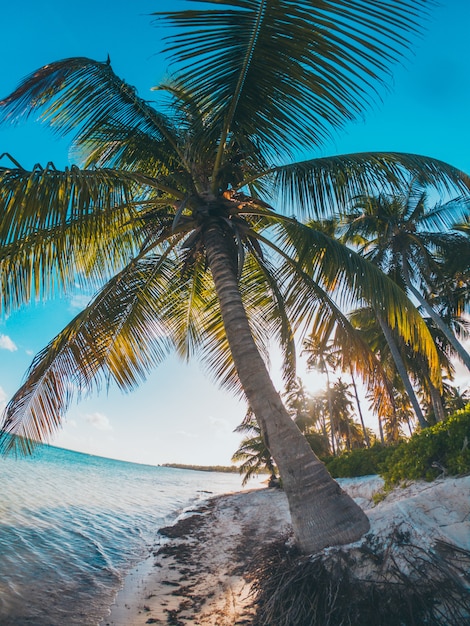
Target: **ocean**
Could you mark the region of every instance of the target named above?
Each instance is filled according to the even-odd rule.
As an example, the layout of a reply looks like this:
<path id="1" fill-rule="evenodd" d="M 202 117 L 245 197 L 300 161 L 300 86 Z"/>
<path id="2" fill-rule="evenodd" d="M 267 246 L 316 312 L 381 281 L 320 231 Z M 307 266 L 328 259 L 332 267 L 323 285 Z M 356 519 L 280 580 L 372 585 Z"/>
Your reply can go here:
<path id="1" fill-rule="evenodd" d="M 0 457 L 0 626 L 97 626 L 108 615 L 108 610 L 128 571 L 147 556 L 156 545 L 158 528 L 170 523 L 185 509 L 209 496 L 241 490 L 241 477 L 236 474 L 196 471 L 141 465 L 102 458 L 42 445 L 32 458 Z"/>

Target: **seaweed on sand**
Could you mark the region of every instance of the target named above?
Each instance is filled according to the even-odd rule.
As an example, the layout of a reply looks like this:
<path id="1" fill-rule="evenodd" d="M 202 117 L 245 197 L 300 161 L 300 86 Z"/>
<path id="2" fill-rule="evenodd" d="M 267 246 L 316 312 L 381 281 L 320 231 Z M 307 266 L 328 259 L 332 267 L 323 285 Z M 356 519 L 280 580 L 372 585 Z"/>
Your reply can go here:
<path id="1" fill-rule="evenodd" d="M 283 539 L 261 549 L 253 560 L 250 574 L 256 612 L 253 626 L 363 626 L 368 623 L 377 626 L 457 626 L 470 625 L 470 553 L 445 542 L 437 542 L 428 549 L 411 541 L 408 533 L 395 528 L 386 539 L 368 535 L 360 545 L 355 544 L 347 548 L 329 548 L 314 556 L 302 556 Z"/>

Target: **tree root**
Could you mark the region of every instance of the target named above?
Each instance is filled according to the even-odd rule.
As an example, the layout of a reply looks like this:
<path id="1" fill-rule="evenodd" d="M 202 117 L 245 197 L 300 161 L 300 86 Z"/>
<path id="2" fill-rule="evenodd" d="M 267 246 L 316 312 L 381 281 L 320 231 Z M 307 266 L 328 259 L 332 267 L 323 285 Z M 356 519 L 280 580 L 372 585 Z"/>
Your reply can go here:
<path id="1" fill-rule="evenodd" d="M 444 542 L 437 542 L 429 549 L 411 542 L 409 532 L 395 528 L 386 539 L 369 535 L 359 544 L 326 549 L 314 556 L 302 556 L 283 539 L 261 549 L 254 557 L 250 571 L 256 616 L 252 626 L 363 626 L 368 623 L 377 626 L 460 626 L 470 623 L 470 552 Z"/>

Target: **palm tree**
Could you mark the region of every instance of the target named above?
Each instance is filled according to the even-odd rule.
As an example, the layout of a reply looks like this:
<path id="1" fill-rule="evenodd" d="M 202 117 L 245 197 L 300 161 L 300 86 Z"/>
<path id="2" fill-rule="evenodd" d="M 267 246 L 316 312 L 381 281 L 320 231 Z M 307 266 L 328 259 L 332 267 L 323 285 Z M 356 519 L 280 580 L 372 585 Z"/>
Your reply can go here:
<path id="1" fill-rule="evenodd" d="M 350 391 L 350 386 L 339 378 L 335 382 L 332 389 L 332 403 L 333 417 L 332 422 L 334 425 L 339 443 L 342 439 L 342 443 L 349 452 L 354 447 L 364 447 L 363 431 L 354 420 L 352 410 L 352 394 Z"/>
<path id="2" fill-rule="evenodd" d="M 356 405 L 362 428 L 365 442 L 367 448 L 370 448 L 370 438 L 368 430 L 365 425 L 361 404 L 356 383 L 354 373 L 351 369 L 350 373 L 351 377 L 351 381 L 353 388 Z"/>
<path id="3" fill-rule="evenodd" d="M 388 433 L 397 433 L 399 417 L 397 413 L 397 392 L 400 399 L 400 403 L 403 404 L 402 394 L 406 394 L 408 398 L 405 405 L 411 405 L 420 426 L 424 427 L 428 425 L 425 419 L 410 376 L 409 367 L 409 362 L 406 358 L 406 345 L 390 328 L 377 311 L 370 307 L 364 307 L 353 311 L 349 315 L 351 323 L 360 334 L 380 363 L 380 367 L 384 372 L 383 380 L 384 388 L 379 390 L 369 387 L 367 394 L 372 401 L 372 406 L 378 417 L 381 442 L 384 443 L 383 420 L 388 424 L 387 429 Z M 393 402 L 384 405 L 382 395 L 393 397 Z"/>
<path id="4" fill-rule="evenodd" d="M 339 364 L 339 356 L 337 351 L 331 342 L 327 344 L 318 340 L 317 335 L 311 335 L 304 343 L 304 352 L 308 354 L 307 361 L 307 367 L 310 371 L 315 370 L 326 375 L 326 382 L 327 382 L 325 394 L 327 403 L 330 426 L 331 448 L 334 455 L 336 454 L 335 434 L 336 430 L 334 423 L 333 424 L 334 416 L 330 376 L 330 371 L 335 371 Z"/>
<path id="5" fill-rule="evenodd" d="M 470 403 L 470 389 L 465 389 L 461 390 L 460 387 L 456 387 L 449 384 L 444 384 L 444 399 L 446 408 L 449 413 L 452 413 L 466 408 Z"/>
<path id="6" fill-rule="evenodd" d="M 345 240 L 362 235 L 365 241 L 362 250 L 365 255 L 406 288 L 445 336 L 459 357 L 470 372 L 470 356 L 438 312 L 431 304 L 425 294 L 438 282 L 441 286 L 441 291 L 448 291 L 455 300 L 454 292 L 437 258 L 438 253 L 454 255 L 460 249 L 460 254 L 469 258 L 470 240 L 466 236 L 450 230 L 458 219 L 465 219 L 469 211 L 469 200 L 458 198 L 442 204 L 438 203 L 431 209 L 427 208 L 427 194 L 420 184 L 414 181 L 406 193 L 390 195 L 384 193 L 374 196 L 363 195 L 355 200 L 351 214 L 347 219 L 348 226 L 345 235 Z"/>
<path id="7" fill-rule="evenodd" d="M 287 215 L 319 216 L 345 204 L 359 192 L 371 193 L 382 187 L 398 188 L 411 176 L 420 175 L 428 184 L 470 187 L 465 174 L 439 161 L 415 155 L 391 153 L 355 154 L 291 162 L 294 152 L 319 148 L 336 129 L 362 113 L 391 62 L 401 57 L 418 25 L 425 0 L 337 2 L 329 6 L 320 1 L 228 0 L 216 5 L 206 0 L 210 8 L 155 14 L 174 28 L 167 44 L 178 73 L 156 90 L 157 103 L 146 101 L 114 73 L 109 60 L 100 62 L 81 57 L 57 61 L 37 70 L 0 104 L 4 120 L 15 120 L 36 112 L 61 135 L 73 134 L 73 148 L 82 165 L 59 170 L 51 164 L 27 171 L 13 160 L 0 169 L 0 302 L 5 313 L 34 299 L 70 289 L 78 281 L 97 290 L 92 302 L 34 358 L 24 384 L 7 405 L 2 431 L 22 437 L 4 440 L 4 445 L 29 448 L 58 429 L 71 398 L 115 381 L 124 390 L 132 389 L 174 348 L 185 358 L 198 353 L 219 382 L 244 394 L 280 472 L 289 503 L 295 537 L 302 552 L 357 540 L 369 527 L 365 514 L 338 486 L 312 452 L 284 406 L 270 378 L 263 355 L 269 342 L 277 339 L 283 348 L 286 380 L 295 377 L 294 331 L 308 324 L 313 301 L 348 331 L 347 320 L 328 294 L 328 288 L 350 301 L 361 300 L 382 308 L 389 323 L 433 363 L 436 357 L 429 333 L 415 309 L 390 280 L 360 256 Z"/>
<path id="8" fill-rule="evenodd" d="M 307 392 L 301 379 L 297 378 L 288 387 L 284 396 L 285 405 L 295 423 L 307 440 L 309 445 L 317 456 L 328 456 L 330 452 L 326 425 L 325 420 L 325 404 L 319 396 L 312 396 Z M 318 426 L 320 426 L 321 432 L 319 431 Z"/>
<path id="9" fill-rule="evenodd" d="M 260 473 L 268 472 L 270 476 L 269 482 L 271 486 L 276 483 L 278 478 L 276 466 L 271 454 L 264 441 L 259 427 L 251 410 L 249 410 L 244 420 L 234 431 L 248 435 L 242 441 L 239 447 L 232 457 L 232 461 L 236 463 L 242 462 L 239 468 L 239 473 L 244 475 L 242 486 L 246 485 L 250 478 Z"/>
<path id="10" fill-rule="evenodd" d="M 425 418 L 410 378 L 403 355 L 405 348 L 404 342 L 400 341 L 387 323 L 379 313 L 375 310 L 378 323 L 384 336 L 397 371 L 405 389 L 417 419 L 421 427 L 425 428 L 429 425 Z"/>
<path id="11" fill-rule="evenodd" d="M 463 314 L 470 310 L 470 216 L 462 222 L 454 225 L 452 229 L 461 235 L 453 238 L 452 245 L 436 251 L 436 259 L 439 269 L 429 286 L 427 299 L 432 307 L 437 311 L 448 327 L 452 328 L 460 340 L 470 337 L 470 324 Z"/>
<path id="12" fill-rule="evenodd" d="M 409 397 L 403 387 L 401 379 L 398 376 L 394 383 L 395 391 L 396 395 L 395 400 L 395 408 L 394 413 L 384 420 L 384 428 L 387 442 L 392 443 L 397 443 L 405 437 L 404 427 L 406 424 L 408 431 L 408 436 L 412 435 L 414 431 L 413 424 L 413 412 Z"/>
<path id="13" fill-rule="evenodd" d="M 305 434 L 314 427 L 316 419 L 315 415 L 312 411 L 312 399 L 307 392 L 301 379 L 297 378 L 289 384 L 284 396 L 284 403 L 289 413 L 301 432 Z"/>
<path id="14" fill-rule="evenodd" d="M 309 423 L 306 429 L 302 431 L 315 453 L 322 457 L 331 454 L 327 423 L 328 411 L 327 400 L 324 392 L 316 392 L 311 398 L 310 410 L 313 424 Z M 321 451 L 317 452 L 316 448 L 312 444 L 311 439 L 319 441 L 317 435 L 321 436 Z M 300 428 L 302 425 L 297 424 Z M 314 436 L 311 438 L 310 435 Z"/>

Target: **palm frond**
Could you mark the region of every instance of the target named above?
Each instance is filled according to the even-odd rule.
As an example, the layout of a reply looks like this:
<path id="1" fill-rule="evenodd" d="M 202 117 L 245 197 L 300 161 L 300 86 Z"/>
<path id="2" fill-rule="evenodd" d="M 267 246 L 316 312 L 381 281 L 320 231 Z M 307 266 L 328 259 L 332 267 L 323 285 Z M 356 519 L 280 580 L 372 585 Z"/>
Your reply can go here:
<path id="1" fill-rule="evenodd" d="M 420 225 L 420 229 L 429 229 L 440 230 L 453 228 L 455 224 L 462 222 L 468 218 L 470 214 L 470 198 L 461 196 L 444 203 L 438 203 L 433 207 L 427 210 L 419 221 Z"/>
<path id="2" fill-rule="evenodd" d="M 387 190 L 392 192 L 408 190 L 410 178 L 419 178 L 422 184 L 431 186 L 442 192 L 451 194 L 462 193 L 468 197 L 470 189 L 470 177 L 456 168 L 439 160 L 412 154 L 382 153 L 358 153 L 319 158 L 269 169 L 264 175 L 273 182 L 274 191 L 280 198 L 287 212 L 295 211 L 297 215 L 317 218 L 347 211 L 352 200 L 358 196 L 378 194 Z"/>
<path id="3" fill-rule="evenodd" d="M 297 288 L 303 292 L 298 305 L 307 315 L 311 315 L 308 306 L 324 301 L 323 291 L 330 293 L 343 309 L 348 310 L 362 303 L 369 303 L 402 337 L 415 351 L 423 354 L 429 364 L 434 380 L 440 380 L 440 370 L 435 345 L 427 327 L 416 308 L 401 289 L 377 267 L 346 246 L 322 233 L 292 220 L 279 223 L 277 232 L 288 272 L 293 272 L 289 267 L 293 259 L 297 259 L 297 270 L 311 278 L 311 282 L 302 277 L 300 284 L 293 275 L 291 279 L 295 287 L 293 294 L 295 298 Z"/>
<path id="4" fill-rule="evenodd" d="M 147 373 L 164 359 L 172 344 L 165 324 L 170 306 L 168 287 L 175 270 L 174 263 L 164 256 L 129 263 L 123 271 L 115 276 L 83 311 L 78 315 L 35 357 L 27 374 L 26 381 L 9 402 L 5 410 L 1 429 L 3 433 L 2 444 L 6 449 L 17 446 L 29 452 L 37 442 L 46 440 L 61 426 L 65 412 L 72 398 L 96 391 L 112 380 L 123 390 L 130 390 L 145 379 Z M 10 439 L 7 435 L 19 436 Z"/>
<path id="5" fill-rule="evenodd" d="M 370 106 L 370 95 L 387 75 L 389 65 L 403 56 L 407 49 L 410 37 L 420 30 L 423 9 L 428 3 L 423 0 L 396 2 L 389 0 L 379 3 L 366 1 L 355 3 L 344 0 L 328 4 L 305 0 L 301 2 L 265 0 L 199 0 L 209 8 L 181 11 L 168 11 L 155 13 L 158 19 L 177 29 L 168 39 L 167 52 L 175 63 L 180 80 L 193 91 L 203 111 L 207 110 L 219 120 L 222 151 L 227 138 L 256 137 L 262 150 L 271 152 L 290 151 L 294 144 L 320 146 L 333 129 L 356 117 Z"/>
<path id="6" fill-rule="evenodd" d="M 43 121 L 47 122 L 61 136 L 75 131 L 76 144 L 100 147 L 101 129 L 111 125 L 134 128 L 138 132 L 145 135 L 156 143 L 169 143 L 177 151 L 174 135 L 174 129 L 168 119 L 152 107 L 150 103 L 140 98 L 135 89 L 117 76 L 113 71 L 109 62 L 100 62 L 82 57 L 76 57 L 55 62 L 40 68 L 24 79 L 14 92 L 0 102 L 0 115 L 6 121 L 12 121 L 27 117 L 37 112 Z"/>
<path id="7" fill-rule="evenodd" d="M 33 299 L 53 294 L 58 286 L 66 290 L 80 274 L 96 278 L 100 284 L 115 272 L 125 266 L 136 253 L 145 233 L 141 226 L 139 196 L 145 206 L 145 199 L 159 194 L 153 187 L 153 180 L 142 175 L 111 170 L 81 170 L 74 166 L 61 172 L 50 165 L 45 168 L 38 166 L 31 171 L 17 168 L 0 168 L 0 308 L 6 312 Z"/>
<path id="8" fill-rule="evenodd" d="M 109 169 L 89 169 L 83 170 L 73 166 L 62 171 L 49 164 L 44 168 L 38 165 L 31 171 L 20 168 L 10 168 L 0 167 L 0 241 L 3 245 L 17 241 L 42 229 L 53 228 L 96 214 L 98 220 L 104 214 L 115 211 L 117 206 L 121 208 L 123 223 L 132 218 L 136 199 L 140 197 L 144 198 L 144 192 L 155 188 L 155 180 L 140 174 Z"/>

